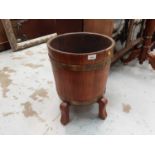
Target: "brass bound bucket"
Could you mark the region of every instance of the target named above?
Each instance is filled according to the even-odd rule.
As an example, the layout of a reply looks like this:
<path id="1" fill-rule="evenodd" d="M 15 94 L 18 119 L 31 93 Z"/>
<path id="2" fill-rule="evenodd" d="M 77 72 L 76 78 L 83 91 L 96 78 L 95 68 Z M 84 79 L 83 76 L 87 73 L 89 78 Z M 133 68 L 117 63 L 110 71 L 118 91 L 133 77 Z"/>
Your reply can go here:
<path id="1" fill-rule="evenodd" d="M 104 95 L 107 80 L 112 57 L 113 53 L 114 41 L 108 36 L 95 33 L 83 32 L 78 32 L 76 33 L 69 33 L 56 36 L 58 37 L 53 38 L 48 41 L 48 45 L 49 57 L 52 65 L 56 86 L 57 92 L 62 101 L 69 104 L 76 105 L 85 105 L 94 103 L 99 101 Z"/>

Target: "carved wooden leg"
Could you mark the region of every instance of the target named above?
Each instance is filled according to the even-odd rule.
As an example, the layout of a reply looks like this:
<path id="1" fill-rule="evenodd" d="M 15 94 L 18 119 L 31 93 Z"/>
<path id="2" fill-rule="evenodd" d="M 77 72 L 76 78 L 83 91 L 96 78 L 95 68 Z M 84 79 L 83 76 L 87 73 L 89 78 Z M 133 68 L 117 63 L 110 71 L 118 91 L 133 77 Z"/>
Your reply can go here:
<path id="1" fill-rule="evenodd" d="M 106 105 L 108 101 L 107 100 L 105 97 L 103 97 L 98 101 L 99 107 L 99 114 L 98 114 L 101 119 L 106 119 L 107 115 L 106 109 Z"/>
<path id="2" fill-rule="evenodd" d="M 61 120 L 60 120 L 63 125 L 66 125 L 69 121 L 69 104 L 65 102 L 63 102 L 60 104 L 61 116 Z"/>

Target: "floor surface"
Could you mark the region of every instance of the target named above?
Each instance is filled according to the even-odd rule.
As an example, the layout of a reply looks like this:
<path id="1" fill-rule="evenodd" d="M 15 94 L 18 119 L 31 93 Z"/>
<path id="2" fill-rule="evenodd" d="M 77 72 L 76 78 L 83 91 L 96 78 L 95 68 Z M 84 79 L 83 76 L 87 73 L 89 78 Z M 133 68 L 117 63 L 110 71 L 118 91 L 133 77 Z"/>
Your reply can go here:
<path id="1" fill-rule="evenodd" d="M 97 117 L 98 109 L 98 105 L 96 104 L 84 107 L 71 107 L 71 122 L 66 126 L 62 126 L 59 121 L 60 117 L 59 105 L 61 101 L 57 95 L 52 71 L 47 53 L 47 48 L 45 43 L 37 46 L 17 52 L 8 51 L 0 53 L 0 134 L 155 134 L 155 71 L 153 71 L 150 65 L 146 61 L 143 65 L 139 65 L 137 61 L 134 61 L 127 65 L 123 65 L 119 63 L 115 64 L 111 69 L 107 85 L 107 89 L 106 95 L 109 101 L 107 107 L 108 116 L 105 121 L 101 120 Z"/>

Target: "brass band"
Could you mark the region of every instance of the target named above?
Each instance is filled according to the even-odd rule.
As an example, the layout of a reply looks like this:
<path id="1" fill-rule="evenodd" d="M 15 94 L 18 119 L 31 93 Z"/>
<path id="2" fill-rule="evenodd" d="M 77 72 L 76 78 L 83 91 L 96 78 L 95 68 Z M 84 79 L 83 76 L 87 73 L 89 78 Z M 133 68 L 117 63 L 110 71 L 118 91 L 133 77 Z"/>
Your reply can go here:
<path id="1" fill-rule="evenodd" d="M 103 69 L 106 65 L 110 65 L 111 61 L 111 57 L 109 56 L 110 57 L 106 57 L 105 60 L 99 63 L 93 64 L 79 65 L 63 64 L 65 63 L 58 62 L 53 59 L 51 61 L 54 67 L 61 68 L 73 71 L 89 71 Z"/>

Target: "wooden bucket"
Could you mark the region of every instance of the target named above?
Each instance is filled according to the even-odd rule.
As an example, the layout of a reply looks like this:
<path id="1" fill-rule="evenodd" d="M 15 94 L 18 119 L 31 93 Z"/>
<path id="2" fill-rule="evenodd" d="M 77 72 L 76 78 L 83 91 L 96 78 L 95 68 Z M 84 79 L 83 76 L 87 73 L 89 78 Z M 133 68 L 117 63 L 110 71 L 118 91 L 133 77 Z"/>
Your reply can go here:
<path id="1" fill-rule="evenodd" d="M 70 104 L 77 105 L 85 105 L 94 103 L 98 101 L 104 94 L 110 66 L 113 53 L 114 41 L 108 36 L 95 33 L 83 32 L 79 32 L 75 33 L 69 33 L 58 36 L 49 40 L 47 44 L 48 45 L 49 57 L 52 65 L 56 86 L 57 92 L 60 98 L 64 101 Z"/>

